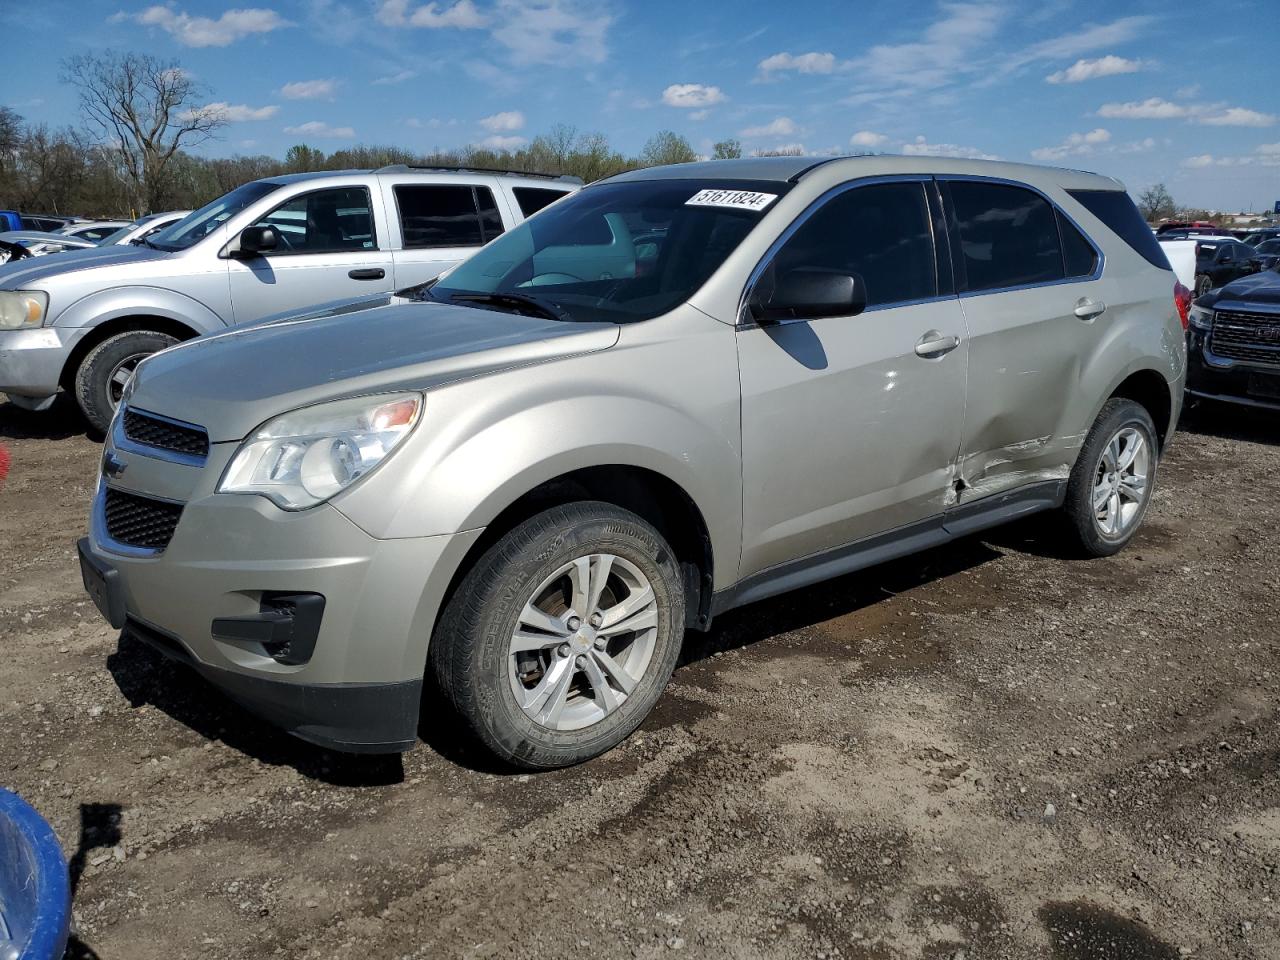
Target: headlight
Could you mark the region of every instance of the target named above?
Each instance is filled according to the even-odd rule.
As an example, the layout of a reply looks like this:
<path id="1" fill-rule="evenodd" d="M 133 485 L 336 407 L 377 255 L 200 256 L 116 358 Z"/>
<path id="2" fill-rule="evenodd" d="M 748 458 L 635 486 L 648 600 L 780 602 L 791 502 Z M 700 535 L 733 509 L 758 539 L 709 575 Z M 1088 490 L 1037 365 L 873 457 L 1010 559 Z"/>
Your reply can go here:
<path id="1" fill-rule="evenodd" d="M 249 493 L 263 495 L 286 510 L 302 510 L 324 502 L 371 471 L 397 447 L 417 423 L 424 401 L 422 394 L 410 393 L 357 398 L 320 404 L 290 412 L 268 421 L 244 442 L 230 462 L 218 486 L 218 493 Z"/>
<path id="2" fill-rule="evenodd" d="M 1200 330 L 1210 330 L 1212 326 L 1214 317 L 1214 311 L 1209 308 L 1193 305 L 1190 309 L 1188 319 L 1190 325 Z"/>
<path id="3" fill-rule="evenodd" d="M 41 326 L 47 314 L 49 300 L 48 294 L 42 291 L 0 291 L 0 329 L 18 329 Z"/>

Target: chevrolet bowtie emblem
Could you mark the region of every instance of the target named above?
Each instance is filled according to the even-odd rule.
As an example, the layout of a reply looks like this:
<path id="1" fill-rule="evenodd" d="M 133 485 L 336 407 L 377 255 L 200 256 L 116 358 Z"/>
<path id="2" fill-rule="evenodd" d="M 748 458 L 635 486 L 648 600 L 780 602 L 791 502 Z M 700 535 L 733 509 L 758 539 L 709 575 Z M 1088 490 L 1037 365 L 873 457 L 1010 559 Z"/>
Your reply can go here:
<path id="1" fill-rule="evenodd" d="M 106 451 L 103 456 L 102 463 L 102 470 L 105 476 L 112 478 L 118 477 L 124 473 L 127 467 L 126 462 L 121 459 L 111 451 Z"/>

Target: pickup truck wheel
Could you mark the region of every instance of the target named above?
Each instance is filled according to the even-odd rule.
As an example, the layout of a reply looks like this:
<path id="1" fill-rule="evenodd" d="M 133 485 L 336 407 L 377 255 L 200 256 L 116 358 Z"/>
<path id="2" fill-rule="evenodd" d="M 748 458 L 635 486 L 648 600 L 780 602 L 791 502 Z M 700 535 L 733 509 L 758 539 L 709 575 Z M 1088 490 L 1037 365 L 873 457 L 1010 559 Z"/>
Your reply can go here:
<path id="1" fill-rule="evenodd" d="M 1196 281 L 1196 297 L 1204 296 L 1212 290 L 1212 279 L 1207 275 L 1200 275 Z"/>
<path id="2" fill-rule="evenodd" d="M 1123 548 L 1137 531 L 1150 503 L 1157 471 L 1159 446 L 1153 421 L 1145 408 L 1129 399 L 1113 398 L 1104 406 L 1086 439 L 1070 477 L 1064 508 L 1078 544 L 1088 556 L 1097 557 L 1113 555 Z"/>
<path id="3" fill-rule="evenodd" d="M 76 397 L 85 416 L 93 427 L 100 432 L 105 433 L 119 403 L 123 389 L 137 364 L 143 359 L 178 342 L 174 336 L 154 331 L 128 331 L 109 337 L 90 351 L 83 359 L 77 371 L 75 382 Z"/>
<path id="4" fill-rule="evenodd" d="M 658 532 L 636 514 L 605 503 L 585 502 L 550 509 L 521 524 L 494 544 L 469 571 L 449 601 L 431 643 L 431 662 L 439 688 L 480 741 L 505 762 L 529 769 L 550 769 L 582 762 L 606 752 L 627 737 L 648 715 L 672 674 L 684 634 L 684 593 L 674 554 Z"/>

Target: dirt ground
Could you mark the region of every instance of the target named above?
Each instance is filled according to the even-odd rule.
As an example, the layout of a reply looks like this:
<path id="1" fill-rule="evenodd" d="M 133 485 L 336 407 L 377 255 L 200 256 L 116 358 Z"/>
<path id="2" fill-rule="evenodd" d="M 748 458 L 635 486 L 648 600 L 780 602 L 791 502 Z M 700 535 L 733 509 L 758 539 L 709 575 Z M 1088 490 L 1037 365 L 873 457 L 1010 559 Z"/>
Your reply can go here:
<path id="1" fill-rule="evenodd" d="M 1280 957 L 1280 669 L 1280 444 L 1280 419 L 1226 408 L 1195 413 L 1162 466 L 1154 508 L 1136 542 L 1118 558 L 1090 562 L 1063 558 L 1044 522 L 1030 522 L 731 613 L 709 635 L 689 634 L 684 662 L 652 719 L 622 748 L 579 768 L 530 777 L 496 769 L 460 743 L 447 718 L 427 711 L 419 747 L 401 758 L 349 758 L 308 747 L 249 717 L 192 675 L 111 632 L 82 593 L 75 557 L 99 452 L 67 405 L 39 416 L 0 402 L 0 438 L 14 458 L 0 501 L 0 783 L 23 794 L 53 822 L 73 867 L 77 937 L 70 956 L 132 959 L 421 957 L 1050 958 Z"/>

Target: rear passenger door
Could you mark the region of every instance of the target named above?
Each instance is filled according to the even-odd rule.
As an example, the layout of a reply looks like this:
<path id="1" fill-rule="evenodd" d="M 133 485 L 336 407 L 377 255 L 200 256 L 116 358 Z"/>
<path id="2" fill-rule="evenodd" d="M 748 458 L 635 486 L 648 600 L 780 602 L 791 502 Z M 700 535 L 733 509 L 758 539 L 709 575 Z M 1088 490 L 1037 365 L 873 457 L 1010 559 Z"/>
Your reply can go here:
<path id="1" fill-rule="evenodd" d="M 394 250 L 395 290 L 428 281 L 467 257 L 484 244 L 504 232 L 503 221 L 492 186 L 484 183 L 426 182 L 408 180 L 389 183 L 386 198 L 394 228 Z"/>
<path id="2" fill-rule="evenodd" d="M 958 288 L 970 335 L 970 383 L 959 469 L 961 503 L 1041 480 L 1065 479 L 1082 439 L 1080 424 L 1071 421 L 1082 368 L 1104 330 L 1106 305 L 1101 296 L 1099 251 L 1074 223 L 1042 195 L 1023 185 L 974 179 L 943 180 L 941 184 L 947 208 Z"/>
<path id="3" fill-rule="evenodd" d="M 761 265 L 753 287 L 770 284 L 792 269 L 825 270 L 862 275 L 869 305 L 860 315 L 743 325 L 738 334 L 742 402 L 743 540 L 740 575 L 745 577 L 784 562 L 816 554 L 944 513 L 959 445 L 965 406 L 967 338 L 960 306 L 952 290 L 949 260 L 938 258 L 934 238 L 944 229 L 929 198 L 933 183 L 926 178 L 849 186 L 801 216 Z"/>

